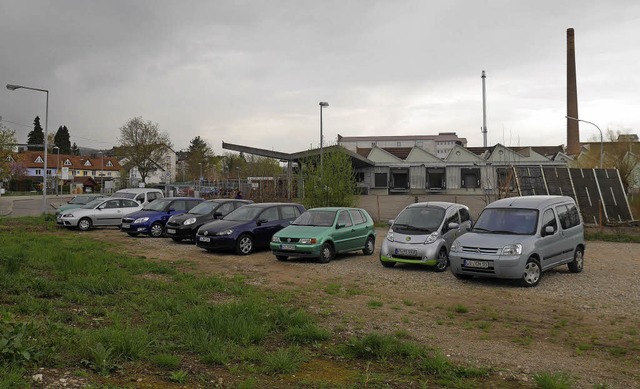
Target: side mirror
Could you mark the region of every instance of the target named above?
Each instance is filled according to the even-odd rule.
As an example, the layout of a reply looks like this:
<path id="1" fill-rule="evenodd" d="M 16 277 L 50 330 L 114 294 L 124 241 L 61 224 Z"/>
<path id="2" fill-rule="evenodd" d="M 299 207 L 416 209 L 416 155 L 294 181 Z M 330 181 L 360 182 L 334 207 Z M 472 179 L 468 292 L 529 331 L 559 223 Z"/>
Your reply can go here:
<path id="1" fill-rule="evenodd" d="M 169 208 L 168 213 L 176 212 L 175 211 L 175 209 L 173 208 Z"/>
<path id="2" fill-rule="evenodd" d="M 258 225 L 261 225 L 268 222 L 266 219 L 258 219 L 257 222 Z"/>
<path id="3" fill-rule="evenodd" d="M 451 230 L 458 229 L 460 225 L 458 223 L 452 222 L 450 223 L 449 223 L 447 227 L 448 227 L 448 230 Z"/>
<path id="4" fill-rule="evenodd" d="M 337 223 L 336 225 L 336 229 L 340 229 L 345 227 L 345 224 L 343 223 Z"/>
<path id="5" fill-rule="evenodd" d="M 391 219 L 389 220 L 388 221 L 389 225 L 393 225 L 393 224 L 395 221 L 395 219 Z"/>
<path id="6" fill-rule="evenodd" d="M 547 226 L 544 228 L 543 235 L 544 236 L 553 235 L 555 232 L 555 230 L 553 226 Z"/>
<path id="7" fill-rule="evenodd" d="M 215 211 L 213 215 L 214 218 L 217 219 L 223 216 L 222 214 L 223 213 L 219 211 Z"/>

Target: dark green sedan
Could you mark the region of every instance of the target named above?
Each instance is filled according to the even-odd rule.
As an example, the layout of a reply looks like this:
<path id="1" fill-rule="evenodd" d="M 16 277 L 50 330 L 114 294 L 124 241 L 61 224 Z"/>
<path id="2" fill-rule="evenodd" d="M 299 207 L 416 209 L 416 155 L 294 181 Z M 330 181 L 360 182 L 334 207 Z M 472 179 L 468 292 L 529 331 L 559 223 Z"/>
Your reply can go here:
<path id="1" fill-rule="evenodd" d="M 322 207 L 308 210 L 302 214 L 288 226 L 276 233 L 272 238 L 270 248 L 278 260 L 285 260 L 291 257 L 306 257 L 315 258 L 321 263 L 326 263 L 335 258 L 335 254 L 362 250 L 365 255 L 373 255 L 375 244 L 375 231 L 373 222 L 370 216 L 364 209 L 344 207 Z"/>

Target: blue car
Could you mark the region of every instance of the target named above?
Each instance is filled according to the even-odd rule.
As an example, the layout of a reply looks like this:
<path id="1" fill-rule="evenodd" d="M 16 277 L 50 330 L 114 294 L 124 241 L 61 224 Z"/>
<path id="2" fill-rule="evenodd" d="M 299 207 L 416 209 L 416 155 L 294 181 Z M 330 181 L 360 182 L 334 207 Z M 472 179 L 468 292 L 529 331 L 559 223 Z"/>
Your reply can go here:
<path id="1" fill-rule="evenodd" d="M 154 237 L 158 237 L 162 236 L 165 224 L 170 217 L 174 215 L 178 215 L 189 211 L 195 206 L 204 201 L 204 199 L 187 197 L 170 197 L 155 200 L 147 205 L 139 211 L 130 214 L 122 218 L 121 223 L 121 230 L 132 236 L 136 236 L 140 234 L 145 234 Z"/>
<path id="2" fill-rule="evenodd" d="M 234 251 L 239 255 L 246 255 L 251 253 L 255 248 L 268 247 L 274 234 L 288 225 L 305 211 L 304 206 L 294 203 L 260 203 L 245 205 L 233 211 L 223 218 L 206 224 L 199 228 L 196 237 L 196 245 L 208 251 Z"/>

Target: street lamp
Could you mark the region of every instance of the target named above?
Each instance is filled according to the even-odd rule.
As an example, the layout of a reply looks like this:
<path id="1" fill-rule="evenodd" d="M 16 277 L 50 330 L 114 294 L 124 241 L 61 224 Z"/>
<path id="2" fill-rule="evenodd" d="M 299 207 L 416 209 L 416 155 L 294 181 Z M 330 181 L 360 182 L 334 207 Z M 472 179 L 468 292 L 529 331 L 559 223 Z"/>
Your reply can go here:
<path id="1" fill-rule="evenodd" d="M 320 158 L 321 172 L 321 178 L 323 174 L 323 127 L 322 114 L 323 108 L 327 108 L 330 104 L 327 102 L 321 102 L 319 103 L 320 109 L 320 147 L 321 155 L 320 153 L 321 159 Z"/>
<path id="2" fill-rule="evenodd" d="M 46 106 L 45 117 L 44 140 L 44 157 L 43 180 L 43 195 L 42 212 L 45 213 L 47 212 L 47 196 L 46 192 L 47 188 L 47 183 L 48 145 L 48 109 L 49 91 L 45 89 L 34 88 L 25 86 L 8 84 L 5 87 L 9 90 L 13 91 L 17 89 L 25 89 L 43 92 L 47 93 L 46 94 Z"/>
<path id="3" fill-rule="evenodd" d="M 101 179 L 101 194 L 104 194 L 103 184 L 104 180 L 103 181 L 104 173 L 104 154 L 102 151 L 98 151 L 101 156 L 101 171 L 100 175 Z"/>
<path id="4" fill-rule="evenodd" d="M 600 128 L 594 123 L 584 120 L 568 116 L 564 117 L 571 120 L 574 120 L 580 122 L 584 122 L 592 125 L 596 127 L 598 130 L 600 134 L 600 169 L 604 168 L 603 167 L 603 134 Z"/>
<path id="5" fill-rule="evenodd" d="M 56 146 L 53 147 L 54 150 L 57 149 L 57 154 L 56 173 L 56 196 L 60 195 L 59 194 L 59 185 L 58 174 L 60 169 L 59 167 L 59 163 L 60 159 L 59 157 L 60 147 Z"/>
<path id="6" fill-rule="evenodd" d="M 238 192 L 240 192 L 240 167 L 236 167 L 238 180 Z"/>

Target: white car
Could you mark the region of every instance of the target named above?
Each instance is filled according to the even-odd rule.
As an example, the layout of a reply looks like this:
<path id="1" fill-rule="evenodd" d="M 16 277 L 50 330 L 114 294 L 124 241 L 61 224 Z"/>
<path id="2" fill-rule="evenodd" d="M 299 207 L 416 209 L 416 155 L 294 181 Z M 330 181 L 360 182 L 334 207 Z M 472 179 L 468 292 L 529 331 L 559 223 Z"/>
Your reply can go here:
<path id="1" fill-rule="evenodd" d="M 104 198 L 95 200 L 80 208 L 71 209 L 64 212 L 58 217 L 58 223 L 69 228 L 77 228 L 82 231 L 86 231 L 95 226 L 119 226 L 121 222 L 122 217 L 131 213 L 141 210 L 143 205 L 132 199 L 120 198 Z"/>

